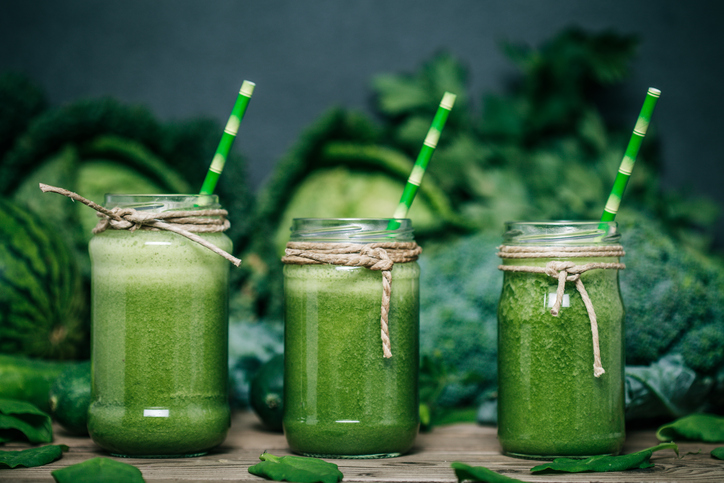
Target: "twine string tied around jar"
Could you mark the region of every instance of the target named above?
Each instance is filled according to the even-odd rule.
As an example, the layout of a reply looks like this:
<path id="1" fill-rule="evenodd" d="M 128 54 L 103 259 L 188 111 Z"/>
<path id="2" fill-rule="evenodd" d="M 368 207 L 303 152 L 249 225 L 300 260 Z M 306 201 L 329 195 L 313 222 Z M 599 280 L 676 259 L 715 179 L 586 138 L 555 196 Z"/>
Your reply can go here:
<path id="1" fill-rule="evenodd" d="M 414 242 L 389 242 L 362 244 L 349 243 L 332 243 L 288 242 L 282 262 L 288 264 L 329 264 L 345 266 L 358 266 L 382 272 L 382 289 L 380 326 L 384 359 L 392 357 L 389 331 L 389 316 L 391 292 L 392 270 L 395 263 L 403 263 L 415 261 L 423 250 Z"/>
<path id="2" fill-rule="evenodd" d="M 40 183 L 40 189 L 44 192 L 54 192 L 68 197 L 74 201 L 78 201 L 97 211 L 100 220 L 92 232 L 97 234 L 109 229 L 134 231 L 138 229 L 174 232 L 199 244 L 225 258 L 239 268 L 242 261 L 196 234 L 203 233 L 223 232 L 229 229 L 230 224 L 226 217 L 229 213 L 225 210 L 219 209 L 155 212 L 144 212 L 129 208 L 123 208 L 117 207 L 110 210 L 69 190 Z"/>
<path id="3" fill-rule="evenodd" d="M 579 265 L 572 261 L 560 261 L 554 260 L 548 262 L 545 267 L 517 265 L 499 265 L 499 270 L 514 272 L 539 273 L 547 275 L 558 280 L 556 298 L 550 312 L 554 316 L 558 317 L 563 299 L 566 282 L 574 282 L 577 290 L 580 294 L 588 315 L 591 328 L 594 359 L 594 376 L 599 377 L 605 373 L 601 360 L 597 319 L 592 302 L 581 279 L 581 274 L 591 269 L 625 269 L 625 263 L 593 262 Z M 626 254 L 618 244 L 598 247 L 534 247 L 500 246 L 498 256 L 504 259 L 566 258 L 584 258 L 621 257 Z"/>

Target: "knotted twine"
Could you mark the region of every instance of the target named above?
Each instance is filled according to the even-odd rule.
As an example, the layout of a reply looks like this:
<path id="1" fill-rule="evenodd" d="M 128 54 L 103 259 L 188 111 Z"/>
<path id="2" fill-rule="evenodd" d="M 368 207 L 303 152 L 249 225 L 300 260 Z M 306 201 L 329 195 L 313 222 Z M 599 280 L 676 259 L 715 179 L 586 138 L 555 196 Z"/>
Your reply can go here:
<path id="1" fill-rule="evenodd" d="M 391 291 L 392 270 L 395 263 L 404 263 L 416 261 L 423 249 L 414 242 L 392 242 L 361 244 L 346 243 L 330 243 L 288 242 L 282 262 L 288 264 L 327 264 L 364 267 L 382 272 L 381 329 L 381 336 L 384 358 L 392 357 L 389 333 L 389 310 Z"/>
<path id="2" fill-rule="evenodd" d="M 92 231 L 95 235 L 109 229 L 134 231 L 138 229 L 158 231 L 170 231 L 183 236 L 203 246 L 227 259 L 238 268 L 242 261 L 194 233 L 208 233 L 223 232 L 230 228 L 230 223 L 226 218 L 228 211 L 221 209 L 193 210 L 183 211 L 170 211 L 158 213 L 138 211 L 134 209 L 117 207 L 110 210 L 69 190 L 40 183 L 40 189 L 44 192 L 54 192 L 68 197 L 73 200 L 81 202 L 97 211 L 100 219 Z"/>
<path id="3" fill-rule="evenodd" d="M 596 262 L 579 265 L 571 261 L 549 261 L 545 267 L 509 265 L 499 265 L 499 269 L 505 271 L 535 273 L 545 274 L 558 280 L 556 299 L 550 312 L 554 316 L 558 316 L 563 298 L 566 282 L 573 281 L 583 301 L 589 317 L 591 327 L 594 358 L 594 376 L 599 377 L 605 373 L 601 361 L 597 321 L 595 311 L 591 300 L 580 277 L 582 273 L 594 269 L 625 269 L 625 265 L 621 263 L 612 263 Z M 625 253 L 621 246 L 614 245 L 595 247 L 541 247 L 499 246 L 498 257 L 505 259 L 565 258 L 623 257 Z"/>

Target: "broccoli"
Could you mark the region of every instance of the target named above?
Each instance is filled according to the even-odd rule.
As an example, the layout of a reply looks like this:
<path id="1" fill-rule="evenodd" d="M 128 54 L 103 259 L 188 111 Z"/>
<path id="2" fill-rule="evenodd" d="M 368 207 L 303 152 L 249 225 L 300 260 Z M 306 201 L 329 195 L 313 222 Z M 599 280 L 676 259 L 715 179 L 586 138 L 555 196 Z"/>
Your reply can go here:
<path id="1" fill-rule="evenodd" d="M 724 268 L 716 258 L 687 250 L 666 233 L 660 224 L 642 216 L 627 213 L 621 226 L 622 243 L 628 255 L 623 259 L 628 268 L 620 273 L 621 289 L 626 310 L 626 345 L 627 363 L 631 365 L 647 365 L 670 353 L 681 353 L 686 363 L 691 364 L 691 368 L 707 372 L 713 371 L 724 364 Z M 697 340 L 703 336 L 708 340 Z"/>
<path id="2" fill-rule="evenodd" d="M 495 253 L 500 236 L 481 233 L 460 238 L 447 244 L 427 245 L 419 261 L 421 268 L 420 291 L 420 339 L 422 356 L 442 360 L 447 369 L 447 384 L 437 402 L 442 406 L 455 406 L 472 403 L 487 390 L 493 389 L 497 383 L 497 304 L 502 285 L 502 274 L 497 268 L 499 260 Z"/>
<path id="3" fill-rule="evenodd" d="M 724 323 L 720 320 L 691 331 L 684 336 L 681 345 L 681 352 L 683 356 L 685 364 L 689 367 L 703 374 L 710 374 L 715 372 L 724 366 Z"/>

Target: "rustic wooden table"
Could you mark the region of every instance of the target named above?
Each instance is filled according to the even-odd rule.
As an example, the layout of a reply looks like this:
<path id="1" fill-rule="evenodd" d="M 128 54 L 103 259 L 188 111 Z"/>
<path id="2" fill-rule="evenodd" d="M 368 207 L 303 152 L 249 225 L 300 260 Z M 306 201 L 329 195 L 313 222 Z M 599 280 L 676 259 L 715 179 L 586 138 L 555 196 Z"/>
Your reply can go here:
<path id="1" fill-rule="evenodd" d="M 420 435 L 412 452 L 400 458 L 373 460 L 329 460 L 338 464 L 346 482 L 457 482 L 449 463 L 459 461 L 472 465 L 481 465 L 508 476 L 531 482 L 724 482 L 724 461 L 713 459 L 709 453 L 716 445 L 696 443 L 680 443 L 680 449 L 683 456 L 681 460 L 670 450 L 654 453 L 651 461 L 657 466 L 645 470 L 605 473 L 530 475 L 529 470 L 536 462 L 501 456 L 497 442 L 495 428 L 483 427 L 472 424 L 459 424 L 436 428 L 430 433 Z M 138 467 L 147 482 L 204 482 L 267 481 L 248 473 L 247 468 L 259 461 L 258 456 L 265 450 L 276 455 L 290 454 L 283 436 L 263 430 L 254 414 L 242 412 L 235 415 L 229 436 L 223 445 L 211 454 L 201 457 L 185 459 L 120 459 Z M 59 460 L 43 467 L 0 470 L 0 480 L 22 483 L 39 482 L 53 482 L 51 471 L 98 456 L 108 456 L 88 438 L 70 436 L 61 429 L 56 427 L 55 443 L 67 444 L 71 449 Z M 653 431 L 633 431 L 628 436 L 624 453 L 634 452 L 657 444 Z M 25 449 L 28 445 L 11 442 L 3 449 Z"/>

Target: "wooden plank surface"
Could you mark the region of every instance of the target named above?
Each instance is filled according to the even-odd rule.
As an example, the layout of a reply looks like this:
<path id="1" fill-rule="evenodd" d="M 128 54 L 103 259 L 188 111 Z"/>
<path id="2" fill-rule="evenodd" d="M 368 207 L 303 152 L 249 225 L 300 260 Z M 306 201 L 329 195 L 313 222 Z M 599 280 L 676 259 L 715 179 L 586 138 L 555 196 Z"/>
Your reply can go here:
<path id="1" fill-rule="evenodd" d="M 683 459 L 678 459 L 671 450 L 654 453 L 651 461 L 657 465 L 651 469 L 622 472 L 600 473 L 531 475 L 529 471 L 537 462 L 507 457 L 500 454 L 495 428 L 478 426 L 473 424 L 458 424 L 436 428 L 430 433 L 420 435 L 412 452 L 402 457 L 376 460 L 329 460 L 338 464 L 346 482 L 457 482 L 449 463 L 454 461 L 483 466 L 511 477 L 530 482 L 655 482 L 659 483 L 688 482 L 724 482 L 724 461 L 711 458 L 709 452 L 718 445 L 695 443 L 679 443 Z M 283 435 L 263 430 L 252 413 L 243 412 L 235 415 L 229 435 L 224 444 L 212 453 L 202 457 L 183 459 L 119 459 L 139 467 L 147 482 L 213 482 L 266 481 L 248 473 L 248 467 L 259 461 L 258 456 L 265 450 L 276 455 L 290 454 Z M 70 436 L 57 426 L 55 442 L 68 445 L 71 449 L 59 460 L 43 467 L 0 470 L 0 481 L 24 483 L 53 482 L 51 471 L 95 457 L 107 455 L 88 438 Z M 624 451 L 628 453 L 654 446 L 657 442 L 653 431 L 636 431 L 629 434 Z M 29 445 L 10 443 L 3 449 L 24 449 Z"/>

